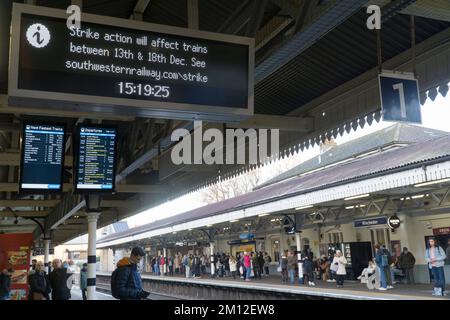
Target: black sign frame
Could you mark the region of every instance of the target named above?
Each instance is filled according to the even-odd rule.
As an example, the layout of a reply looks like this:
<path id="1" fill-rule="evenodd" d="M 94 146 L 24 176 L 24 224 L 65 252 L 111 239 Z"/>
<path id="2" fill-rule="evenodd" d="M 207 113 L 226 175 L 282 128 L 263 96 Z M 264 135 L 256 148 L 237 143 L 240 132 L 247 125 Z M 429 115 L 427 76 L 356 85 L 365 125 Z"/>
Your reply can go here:
<path id="1" fill-rule="evenodd" d="M 227 43 L 244 45 L 248 47 L 247 89 L 247 103 L 245 108 L 228 107 L 187 103 L 140 100 L 125 98 L 110 97 L 34 90 L 19 89 L 19 60 L 21 31 L 21 18 L 23 14 L 63 19 L 67 20 L 67 14 L 65 10 L 14 3 L 13 8 L 11 30 L 11 40 L 8 87 L 9 104 L 13 106 L 37 108 L 45 107 L 60 112 L 75 111 L 83 113 L 90 113 L 94 109 L 106 115 L 127 116 L 136 116 L 167 119 L 168 118 L 186 120 L 192 119 L 239 122 L 254 114 L 254 94 L 255 40 L 251 38 L 169 26 L 83 13 L 81 22 L 92 23 L 107 26 L 124 28 L 190 38 L 223 42 Z"/>
<path id="2" fill-rule="evenodd" d="M 21 137 L 20 150 L 20 155 L 19 178 L 19 194 L 48 194 L 63 193 L 64 178 L 65 158 L 65 145 L 67 141 L 67 125 L 61 122 L 41 121 L 37 121 L 23 120 L 22 123 Z M 47 189 L 25 188 L 22 187 L 23 181 L 23 164 L 24 166 L 25 135 L 26 125 L 36 125 L 57 126 L 63 128 L 63 145 L 61 170 L 60 175 L 60 189 Z"/>
<path id="3" fill-rule="evenodd" d="M 117 166 L 117 162 L 119 158 L 118 145 L 119 133 L 118 126 L 114 125 L 87 124 L 78 124 L 75 129 L 74 136 L 74 143 L 73 172 L 73 187 L 74 193 L 86 195 L 87 194 L 112 194 L 116 193 L 116 182 Z M 114 160 L 112 180 L 113 185 L 112 189 L 101 189 L 79 188 L 77 187 L 78 175 L 79 174 L 78 169 L 79 152 L 80 144 L 80 135 L 82 127 L 94 128 L 105 129 L 114 129 L 116 134 L 114 144 Z"/>

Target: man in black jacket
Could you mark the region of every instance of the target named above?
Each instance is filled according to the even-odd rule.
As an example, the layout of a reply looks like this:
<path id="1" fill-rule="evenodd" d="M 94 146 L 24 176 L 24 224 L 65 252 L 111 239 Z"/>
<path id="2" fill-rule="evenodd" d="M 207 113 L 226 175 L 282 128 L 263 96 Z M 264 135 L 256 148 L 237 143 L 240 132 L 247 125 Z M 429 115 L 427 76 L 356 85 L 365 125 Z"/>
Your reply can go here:
<path id="1" fill-rule="evenodd" d="M 416 261 L 414 255 L 410 252 L 408 250 L 405 246 L 402 253 L 399 258 L 400 266 L 404 271 L 407 285 L 408 284 L 414 284 L 414 271 L 413 273 L 414 266 Z"/>
<path id="2" fill-rule="evenodd" d="M 35 272 L 29 275 L 28 280 L 30 288 L 29 300 L 49 300 L 49 294 L 51 290 L 49 279 L 47 275 L 44 270 L 44 264 L 40 261 L 35 264 Z"/>
<path id="3" fill-rule="evenodd" d="M 62 261 L 59 259 L 54 259 L 52 264 L 53 266 L 53 271 L 50 273 L 49 278 L 52 290 L 52 300 L 70 300 L 71 296 L 70 290 L 68 286 L 68 280 L 73 274 L 68 273 L 66 268 L 62 268 Z"/>
<path id="4" fill-rule="evenodd" d="M 0 300 L 8 300 L 9 298 L 11 283 L 11 276 L 14 270 L 10 269 L 4 269 L 0 275 Z"/>
<path id="5" fill-rule="evenodd" d="M 122 300 L 137 300 L 146 299 L 150 293 L 144 290 L 143 289 L 141 276 L 138 271 L 137 265 L 145 255 L 145 251 L 139 247 L 134 247 L 129 258 L 127 257 L 122 258 L 117 264 L 117 269 L 113 273 L 111 277 L 111 289 L 113 297 Z"/>

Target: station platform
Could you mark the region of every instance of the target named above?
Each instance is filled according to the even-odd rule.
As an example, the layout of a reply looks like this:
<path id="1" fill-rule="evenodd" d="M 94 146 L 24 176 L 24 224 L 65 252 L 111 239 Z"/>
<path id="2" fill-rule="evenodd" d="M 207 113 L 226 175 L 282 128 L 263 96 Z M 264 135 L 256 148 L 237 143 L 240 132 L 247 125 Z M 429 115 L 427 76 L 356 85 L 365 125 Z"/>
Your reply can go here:
<path id="1" fill-rule="evenodd" d="M 69 300 L 83 300 L 82 295 L 81 289 L 79 287 L 75 286 L 73 286 L 71 292 L 71 299 Z M 117 300 L 109 294 L 97 291 L 96 294 L 96 299 L 94 300 Z"/>
<path id="2" fill-rule="evenodd" d="M 235 289 L 254 290 L 269 290 L 275 293 L 283 294 L 284 293 L 293 295 L 313 297 L 319 299 L 340 299 L 363 300 L 450 300 L 450 296 L 438 297 L 432 296 L 432 284 L 418 284 L 412 285 L 398 284 L 394 285 L 394 288 L 387 291 L 369 290 L 366 286 L 358 281 L 344 281 L 344 288 L 336 288 L 336 284 L 332 282 L 325 282 L 320 280 L 316 280 L 316 286 L 312 287 L 298 284 L 281 284 L 281 276 L 272 276 L 247 282 L 242 279 L 226 277 L 222 278 L 218 277 L 213 279 L 209 278 L 209 275 L 204 275 L 200 278 L 187 278 L 179 276 L 156 276 L 149 274 L 142 274 L 143 280 L 171 282 L 177 282 L 185 285 L 194 284 L 211 285 L 217 287 L 227 287 Z M 446 290 L 450 289 L 448 285 Z"/>

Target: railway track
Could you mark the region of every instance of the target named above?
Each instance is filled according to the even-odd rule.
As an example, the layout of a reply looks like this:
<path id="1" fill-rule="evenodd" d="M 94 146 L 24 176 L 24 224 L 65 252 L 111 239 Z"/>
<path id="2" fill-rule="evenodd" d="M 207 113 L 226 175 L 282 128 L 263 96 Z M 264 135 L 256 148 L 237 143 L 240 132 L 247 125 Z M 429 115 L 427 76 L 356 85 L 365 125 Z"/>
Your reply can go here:
<path id="1" fill-rule="evenodd" d="M 183 298 L 168 295 L 152 293 L 150 293 L 149 297 L 146 299 L 151 300 L 185 300 Z M 111 294 L 110 284 L 99 282 L 96 286 L 97 291 L 109 294 Z"/>

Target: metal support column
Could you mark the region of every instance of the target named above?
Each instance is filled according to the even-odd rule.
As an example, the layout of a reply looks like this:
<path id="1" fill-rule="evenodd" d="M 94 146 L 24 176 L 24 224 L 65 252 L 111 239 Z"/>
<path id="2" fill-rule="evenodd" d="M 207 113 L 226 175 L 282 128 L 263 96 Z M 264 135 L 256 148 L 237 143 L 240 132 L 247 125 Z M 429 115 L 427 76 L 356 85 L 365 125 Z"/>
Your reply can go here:
<path id="1" fill-rule="evenodd" d="M 215 272 L 214 255 L 214 243 L 212 240 L 210 243 L 210 258 L 211 274 L 211 278 L 214 278 L 215 276 Z"/>
<path id="2" fill-rule="evenodd" d="M 303 281 L 301 279 L 303 278 L 302 265 L 301 258 L 302 260 L 301 253 L 301 239 L 300 232 L 296 232 L 295 235 L 297 251 L 298 267 L 299 281 Z"/>
<path id="3" fill-rule="evenodd" d="M 49 260 L 50 242 L 50 238 L 44 238 L 44 260 L 45 270 L 48 275 L 49 272 Z"/>
<path id="4" fill-rule="evenodd" d="M 88 195 L 86 197 L 88 228 L 88 263 L 87 296 L 87 300 L 95 300 L 96 294 L 96 242 L 97 222 L 99 217 L 101 213 L 100 202 L 100 195 Z"/>
<path id="5" fill-rule="evenodd" d="M 162 274 L 164 277 L 167 273 L 167 265 L 168 263 L 167 258 L 167 254 L 165 246 L 163 249 L 164 264 L 163 267 Z"/>

